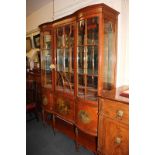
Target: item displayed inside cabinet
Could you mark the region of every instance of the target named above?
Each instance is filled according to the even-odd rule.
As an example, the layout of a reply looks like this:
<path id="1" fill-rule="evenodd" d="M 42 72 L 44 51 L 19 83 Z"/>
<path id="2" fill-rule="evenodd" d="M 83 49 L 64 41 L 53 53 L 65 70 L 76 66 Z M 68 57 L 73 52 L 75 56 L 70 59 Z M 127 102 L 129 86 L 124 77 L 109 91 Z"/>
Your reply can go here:
<path id="1" fill-rule="evenodd" d="M 42 98 L 43 116 L 45 111 L 53 115 L 52 122 L 54 130 L 56 129 L 66 134 L 76 142 L 76 148 L 81 145 L 97 154 L 98 124 L 98 97 L 106 90 L 110 90 L 115 88 L 116 80 L 116 76 L 117 36 L 117 28 L 118 12 L 104 4 L 97 4 L 83 8 L 70 15 L 57 20 L 40 25 L 41 37 L 41 53 L 42 93 L 43 91 Z M 66 127 L 68 127 L 68 132 L 66 128 Z"/>

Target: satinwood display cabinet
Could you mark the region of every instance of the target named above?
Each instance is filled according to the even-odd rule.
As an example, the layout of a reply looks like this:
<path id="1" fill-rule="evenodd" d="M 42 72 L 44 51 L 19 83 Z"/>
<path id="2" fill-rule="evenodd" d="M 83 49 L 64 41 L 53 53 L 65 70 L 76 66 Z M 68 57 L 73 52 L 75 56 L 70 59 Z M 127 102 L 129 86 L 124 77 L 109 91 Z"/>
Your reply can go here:
<path id="1" fill-rule="evenodd" d="M 41 41 L 41 53 L 42 94 L 43 119 L 46 120 L 45 114 L 51 114 L 52 126 L 54 130 L 56 129 L 63 132 L 74 140 L 76 144 L 76 148 L 81 145 L 97 154 L 98 121 L 98 97 L 102 94 L 104 90 L 110 90 L 115 88 L 116 79 L 117 41 L 117 28 L 118 12 L 104 4 L 97 4 L 83 8 L 70 15 L 54 21 L 40 25 Z"/>

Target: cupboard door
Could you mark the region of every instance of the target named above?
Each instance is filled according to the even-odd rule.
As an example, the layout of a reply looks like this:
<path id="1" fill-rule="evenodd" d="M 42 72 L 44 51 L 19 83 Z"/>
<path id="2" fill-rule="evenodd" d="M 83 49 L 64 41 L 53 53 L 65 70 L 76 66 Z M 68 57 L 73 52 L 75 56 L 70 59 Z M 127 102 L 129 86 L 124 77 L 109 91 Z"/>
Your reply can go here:
<path id="1" fill-rule="evenodd" d="M 128 126 L 125 125 L 112 120 L 113 119 L 105 118 L 103 120 L 103 128 L 104 126 L 103 135 L 104 135 L 103 138 L 104 138 L 103 145 L 104 146 L 102 151 L 103 151 L 105 155 L 129 155 L 129 145 L 128 143 L 129 139 Z"/>
<path id="2" fill-rule="evenodd" d="M 84 102 L 79 100 L 78 102 L 77 100 L 76 109 L 76 116 L 75 120 L 76 122 L 76 126 L 84 132 L 91 135 L 96 136 L 97 134 L 97 122 L 98 114 L 97 116 L 98 110 L 98 105 L 95 104 L 97 103 L 88 103 L 90 102 L 86 103 Z"/>
<path id="3" fill-rule="evenodd" d="M 64 95 L 65 94 L 55 94 L 54 110 L 57 115 L 58 116 L 63 119 L 70 122 L 70 123 L 74 123 L 74 101 L 73 97 Z"/>

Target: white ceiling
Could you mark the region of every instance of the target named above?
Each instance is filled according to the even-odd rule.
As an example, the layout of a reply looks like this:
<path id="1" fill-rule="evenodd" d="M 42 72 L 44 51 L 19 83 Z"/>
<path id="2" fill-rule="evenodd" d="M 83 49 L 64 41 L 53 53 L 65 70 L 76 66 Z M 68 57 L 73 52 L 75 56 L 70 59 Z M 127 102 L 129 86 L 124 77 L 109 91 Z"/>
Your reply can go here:
<path id="1" fill-rule="evenodd" d="M 28 16 L 35 11 L 39 9 L 43 6 L 49 3 L 50 2 L 54 1 L 52 0 L 26 0 L 26 16 Z"/>

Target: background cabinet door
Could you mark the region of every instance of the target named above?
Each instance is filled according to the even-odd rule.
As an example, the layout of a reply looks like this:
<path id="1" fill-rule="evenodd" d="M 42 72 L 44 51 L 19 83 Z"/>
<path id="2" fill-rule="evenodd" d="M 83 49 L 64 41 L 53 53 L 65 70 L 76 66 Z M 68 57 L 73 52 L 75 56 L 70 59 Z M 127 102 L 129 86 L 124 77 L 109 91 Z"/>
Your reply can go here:
<path id="1" fill-rule="evenodd" d="M 129 142 L 128 133 L 128 126 L 127 126 L 122 123 L 122 124 L 117 122 L 113 120 L 108 118 L 104 118 L 103 121 L 104 130 L 103 131 L 104 137 L 103 135 L 104 140 L 103 144 L 104 146 L 102 151 L 103 151 L 105 155 L 128 155 L 129 153 L 129 147 L 128 140 Z"/>

